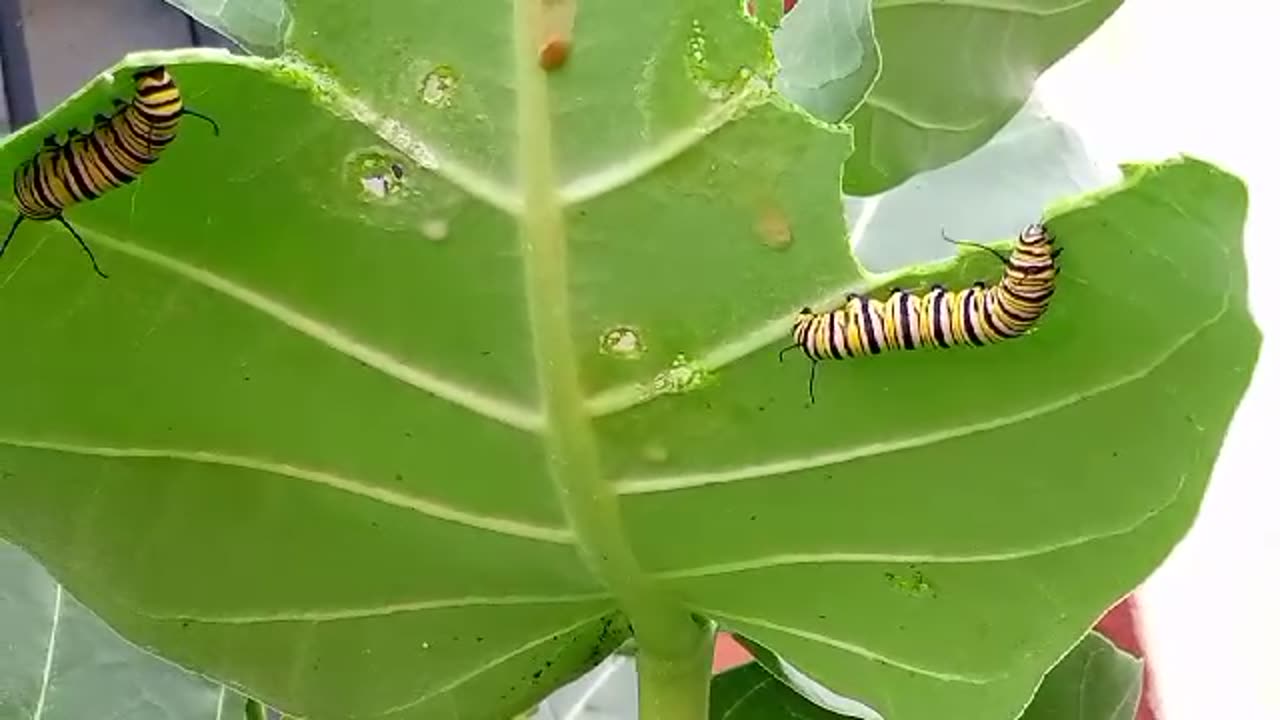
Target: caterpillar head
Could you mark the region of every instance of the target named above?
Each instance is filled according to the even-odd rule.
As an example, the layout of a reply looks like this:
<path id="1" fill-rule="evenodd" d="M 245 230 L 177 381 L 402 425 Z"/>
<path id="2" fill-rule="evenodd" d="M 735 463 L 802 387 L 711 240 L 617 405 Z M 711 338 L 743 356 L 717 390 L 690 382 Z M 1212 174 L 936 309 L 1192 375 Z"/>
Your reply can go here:
<path id="1" fill-rule="evenodd" d="M 132 75 L 132 78 L 136 80 L 148 77 L 157 79 L 162 78 L 165 72 L 165 68 L 162 66 L 152 66 L 148 67 L 137 69 Z"/>
<path id="2" fill-rule="evenodd" d="M 793 321 L 791 333 L 796 342 L 801 342 L 807 330 L 809 324 L 815 316 L 814 312 L 810 307 L 806 306 L 799 310 Z"/>
<path id="3" fill-rule="evenodd" d="M 132 76 L 135 86 L 140 91 L 149 88 L 159 88 L 170 84 L 172 80 L 165 66 L 153 66 L 155 67 L 143 68 L 135 71 Z"/>
<path id="4" fill-rule="evenodd" d="M 1025 227 L 1021 234 L 1020 240 L 1028 245 L 1052 244 L 1054 239 L 1045 226 L 1041 223 L 1034 223 Z"/>

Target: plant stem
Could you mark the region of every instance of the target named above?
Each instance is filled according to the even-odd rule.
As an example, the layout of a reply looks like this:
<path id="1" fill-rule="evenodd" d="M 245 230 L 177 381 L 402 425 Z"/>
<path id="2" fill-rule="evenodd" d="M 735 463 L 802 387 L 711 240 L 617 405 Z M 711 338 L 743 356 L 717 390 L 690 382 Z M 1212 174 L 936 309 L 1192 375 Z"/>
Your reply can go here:
<path id="1" fill-rule="evenodd" d="M 579 379 L 568 278 L 569 255 L 559 183 L 555 168 L 548 81 L 538 62 L 544 0 L 517 0 L 514 20 L 519 174 L 522 189 L 521 238 L 532 345 L 545 417 L 544 443 L 548 470 L 585 562 L 614 594 L 631 623 L 649 680 L 640 691 L 661 701 L 662 714 L 648 718 L 705 718 L 710 661 L 707 623 L 699 621 L 640 567 L 624 534 L 616 491 L 601 471 L 596 442 Z"/>
<path id="2" fill-rule="evenodd" d="M 701 645 L 688 655 L 678 658 L 660 658 L 646 652 L 643 644 L 638 648 L 637 659 L 639 678 L 640 720 L 706 720 L 709 709 L 709 690 L 714 650 L 714 631 L 709 623 L 705 625 Z"/>

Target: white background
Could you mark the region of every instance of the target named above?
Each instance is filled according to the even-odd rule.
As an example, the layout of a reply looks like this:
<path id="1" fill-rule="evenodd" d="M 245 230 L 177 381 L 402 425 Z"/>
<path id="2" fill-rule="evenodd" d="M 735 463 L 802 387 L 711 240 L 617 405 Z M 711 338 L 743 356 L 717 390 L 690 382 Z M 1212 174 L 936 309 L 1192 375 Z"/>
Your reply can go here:
<path id="1" fill-rule="evenodd" d="M 1244 178 L 1251 191 L 1246 236 L 1251 308 L 1264 334 L 1262 355 L 1251 386 L 1233 422 L 1194 529 L 1162 567 L 1137 591 L 1164 720 L 1280 720 L 1280 519 L 1280 463 L 1273 452 L 1280 443 L 1280 360 L 1273 342 L 1280 336 L 1280 254 L 1276 238 L 1280 230 L 1280 175 L 1277 170 L 1280 119 L 1279 6 L 1260 0 L 1128 0 L 1104 27 L 1041 78 L 1038 96 L 1046 111 L 1074 127 L 1090 155 L 1103 162 L 1160 158 L 1183 151 L 1210 161 Z"/>

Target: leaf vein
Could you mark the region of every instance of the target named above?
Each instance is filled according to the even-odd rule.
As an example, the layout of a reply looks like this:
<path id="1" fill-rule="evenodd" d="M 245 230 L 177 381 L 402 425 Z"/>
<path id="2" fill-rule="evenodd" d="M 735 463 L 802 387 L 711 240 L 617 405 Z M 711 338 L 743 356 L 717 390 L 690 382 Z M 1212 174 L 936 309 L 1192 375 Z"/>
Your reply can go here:
<path id="1" fill-rule="evenodd" d="M 1014 14 L 1019 14 L 1043 18 L 1067 13 L 1088 5 L 1095 4 L 1096 0 L 1077 0 L 1054 7 L 1041 8 L 1028 6 L 1012 0 L 965 0 L 961 2 L 947 2 L 946 7 L 956 9 L 980 10 Z M 877 0 L 874 9 L 877 14 L 886 10 L 920 6 L 929 6 L 940 7 L 938 0 Z"/>
<path id="2" fill-rule="evenodd" d="M 907 552 L 854 552 L 786 553 L 658 573 L 658 577 L 665 579 L 698 578 L 795 565 L 845 563 L 968 564 L 1006 562 L 1031 558 L 1129 534 L 1136 531 L 1172 507 L 1181 497 L 1188 477 L 1182 474 L 1175 489 L 1161 504 L 1145 513 L 1138 519 L 1121 527 L 1020 549 L 986 553 L 958 554 Z"/>
<path id="3" fill-rule="evenodd" d="M 505 535 L 555 544 L 573 544 L 574 536 L 569 529 L 548 527 L 510 519 L 478 514 L 448 506 L 439 502 L 390 490 L 361 480 L 344 477 L 330 472 L 305 468 L 270 460 L 202 450 L 193 450 L 96 446 L 62 442 L 8 437 L 0 437 L 0 445 L 103 458 L 182 461 L 251 470 L 316 484 L 444 521 Z"/>
<path id="4" fill-rule="evenodd" d="M 565 183 L 560 190 L 561 201 L 565 207 L 582 203 L 628 185 L 650 172 L 698 146 L 700 142 L 739 117 L 744 109 L 767 98 L 767 87 L 759 83 L 748 83 L 744 89 L 731 98 L 714 106 L 705 114 L 680 131 L 672 133 L 659 142 L 647 145 L 643 151 L 635 153 L 616 162 Z"/>
<path id="5" fill-rule="evenodd" d="M 890 666 L 900 670 L 946 682 L 953 682 L 977 685 L 987 684 L 1005 677 L 1005 673 L 989 675 L 979 675 L 934 669 L 918 665 L 877 652 L 865 647 L 834 638 L 818 633 L 773 622 L 760 618 L 736 615 L 701 606 L 701 611 L 713 617 L 726 620 L 741 625 L 752 626 L 765 629 L 828 646 L 868 660 Z"/>
<path id="6" fill-rule="evenodd" d="M 616 611 L 610 610 L 594 615 L 531 640 L 505 653 L 494 658 L 471 671 L 463 674 L 445 684 L 435 688 L 412 700 L 386 709 L 376 715 L 383 716 L 402 712 L 421 705 L 460 686 L 484 673 L 545 643 L 556 641 L 563 636 L 610 614 Z"/>
<path id="7" fill-rule="evenodd" d="M 774 679 L 771 675 L 766 675 L 762 679 L 743 694 L 727 709 L 722 717 L 725 720 L 730 720 L 741 706 L 754 694 L 763 688 Z"/>
<path id="8" fill-rule="evenodd" d="M 55 584 L 55 593 L 53 614 L 39 691 L 35 708 L 31 720 L 41 720 L 45 708 L 49 690 L 52 680 L 52 675 L 63 602 L 63 588 L 61 584 Z"/>
<path id="9" fill-rule="evenodd" d="M 892 115 L 921 130 L 936 132 L 942 132 L 958 134 L 972 132 L 988 121 L 988 117 L 978 117 L 964 124 L 948 123 L 926 120 L 916 116 L 910 111 L 891 101 L 872 93 L 867 96 L 863 103 L 863 107 L 869 107 Z"/>
<path id="10" fill-rule="evenodd" d="M 434 610 L 554 604 L 570 604 L 596 602 L 609 599 L 610 595 L 603 593 L 581 593 L 582 594 L 546 595 L 470 596 L 388 604 L 367 607 L 320 610 L 287 610 L 278 612 L 241 615 L 141 614 L 151 620 L 217 625 L 244 625 L 299 622 L 316 623 L 363 619 Z"/>
<path id="11" fill-rule="evenodd" d="M 413 365 L 387 352 L 348 335 L 337 328 L 314 318 L 281 302 L 206 269 L 148 248 L 130 243 L 93 231 L 84 231 L 95 240 L 117 251 L 166 270 L 254 309 L 337 352 L 415 388 L 488 418 L 528 432 L 539 432 L 545 424 L 540 414 L 500 398 L 491 396 Z"/>

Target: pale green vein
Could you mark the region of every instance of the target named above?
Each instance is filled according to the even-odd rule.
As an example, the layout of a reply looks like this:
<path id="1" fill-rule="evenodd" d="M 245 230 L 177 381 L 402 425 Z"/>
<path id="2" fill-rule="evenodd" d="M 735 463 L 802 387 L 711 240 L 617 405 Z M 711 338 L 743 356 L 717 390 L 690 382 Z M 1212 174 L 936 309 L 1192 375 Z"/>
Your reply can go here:
<path id="1" fill-rule="evenodd" d="M 979 117 L 965 124 L 946 123 L 927 120 L 917 117 L 908 110 L 893 102 L 877 95 L 873 92 L 863 101 L 863 106 L 873 108 L 895 116 L 907 123 L 919 129 L 928 131 L 954 133 L 969 133 L 979 128 L 990 119 L 986 117 Z"/>
<path id="2" fill-rule="evenodd" d="M 63 589 L 61 584 L 55 584 L 55 594 L 53 614 L 39 691 L 35 708 L 31 720 L 41 720 L 47 703 L 48 692 L 52 682 L 54 661 L 56 653 L 58 631 L 62 612 L 63 598 Z"/>
<path id="3" fill-rule="evenodd" d="M 859 552 L 785 553 L 657 573 L 658 577 L 669 580 L 707 577 L 734 574 L 751 571 L 800 565 L 868 563 L 969 564 L 1007 562 L 1031 558 L 1133 533 L 1169 509 L 1180 499 L 1188 476 L 1182 475 L 1174 489 L 1165 500 L 1133 521 L 1117 527 L 1026 547 L 995 552 L 977 553 Z"/>
<path id="4" fill-rule="evenodd" d="M 336 474 L 263 459 L 199 450 L 111 447 L 7 437 L 0 437 L 0 445 L 94 457 L 133 460 L 165 460 L 191 462 L 250 470 L 312 483 L 372 500 L 383 504 L 408 510 L 439 520 L 510 536 L 557 544 L 573 544 L 574 536 L 568 529 L 547 527 L 510 519 L 471 513 L 430 500 L 398 492 L 359 480 L 343 477 Z"/>
<path id="5" fill-rule="evenodd" d="M 644 149 L 588 174 L 566 182 L 561 189 L 560 198 L 566 207 L 578 204 L 627 186 L 699 145 L 702 141 L 741 115 L 745 109 L 766 101 L 771 91 L 762 80 L 747 83 L 744 89 L 724 102 L 716 104 L 705 114 L 680 131 L 672 133 L 658 142 L 650 144 Z"/>
<path id="6" fill-rule="evenodd" d="M 541 645 L 562 640 L 564 636 L 599 620 L 616 611 L 608 610 L 561 628 L 529 641 L 504 654 L 497 656 L 469 672 L 463 674 L 445 684 L 435 688 L 413 700 L 386 709 L 378 713 L 377 716 L 384 716 L 412 709 L 455 689 L 488 671 L 523 654 Z"/>
<path id="7" fill-rule="evenodd" d="M 439 610 L 487 607 L 513 607 L 538 605 L 579 604 L 607 600 L 611 597 L 605 593 L 582 593 L 578 594 L 544 595 L 470 596 L 378 605 L 367 607 L 320 610 L 287 610 L 278 612 L 240 615 L 141 614 L 151 620 L 218 625 L 245 625 L 300 622 L 315 623 L 354 620 Z"/>
<path id="8" fill-rule="evenodd" d="M 522 198 L 514 188 L 508 187 L 448 156 L 446 150 L 433 148 L 431 144 L 398 120 L 379 111 L 347 90 L 342 84 L 319 68 L 300 60 L 291 59 L 283 62 L 294 65 L 314 78 L 322 96 L 331 100 L 337 110 L 355 119 L 392 147 L 403 153 L 421 168 L 435 173 L 473 196 L 513 216 L 519 216 L 522 211 Z"/>
<path id="9" fill-rule="evenodd" d="M 1003 678 L 1006 674 L 978 675 L 945 671 L 915 664 L 877 652 L 865 647 L 814 632 L 777 623 L 761 618 L 737 615 L 705 607 L 698 607 L 700 611 L 718 620 L 726 620 L 732 623 L 765 629 L 817 643 L 846 652 L 857 657 L 886 665 L 903 671 L 941 681 L 980 685 L 986 684 Z"/>
<path id="10" fill-rule="evenodd" d="M 766 674 L 762 679 L 742 695 L 727 709 L 722 717 L 725 720 L 729 720 L 742 705 L 753 695 L 769 683 L 775 679 L 770 675 Z"/>
<path id="11" fill-rule="evenodd" d="M 1224 293 L 1221 307 L 1211 317 L 1178 339 L 1148 363 L 1129 373 L 1092 387 L 1029 408 L 1021 412 L 896 440 L 877 442 L 824 453 L 702 473 L 693 473 L 674 476 L 624 479 L 617 483 L 617 491 L 624 495 L 675 491 L 759 478 L 777 476 L 850 462 L 855 460 L 924 447 L 1004 427 L 1052 413 L 1143 379 L 1170 359 L 1174 354 L 1223 317 L 1229 307 L 1230 293 Z"/>
<path id="12" fill-rule="evenodd" d="M 206 269 L 142 246 L 122 241 L 98 232 L 84 231 L 93 240 L 116 251 L 164 269 L 252 308 L 334 350 L 388 376 L 480 415 L 528 432 L 537 432 L 543 428 L 543 420 L 540 414 L 419 368 L 393 355 L 350 336 L 333 326 L 311 317 L 281 302 Z M 11 208 L 11 203 L 0 203 Z"/>
<path id="13" fill-rule="evenodd" d="M 782 335 L 788 333 L 794 321 L 795 313 L 790 311 L 787 315 L 773 318 L 725 343 L 715 346 L 704 352 L 692 356 L 692 364 L 701 369 L 709 371 L 724 367 L 773 343 Z M 625 384 L 606 389 L 589 398 L 586 403 L 589 413 L 594 416 L 603 416 L 625 410 L 657 397 L 648 385 L 638 384 Z M 864 278 L 858 282 L 823 291 L 812 301 L 804 304 L 817 308 L 825 306 L 832 298 L 852 292 L 865 293 L 878 283 L 878 279 Z"/>
<path id="14" fill-rule="evenodd" d="M 1069 12 L 1096 2 L 1096 0 L 1076 0 L 1051 7 L 1030 7 L 1025 0 L 1021 2 L 1014 0 L 966 0 L 960 1 L 944 0 L 875 0 L 874 11 L 878 13 L 886 10 L 910 7 L 930 7 L 940 9 L 967 9 L 1019 14 L 1037 17 L 1050 17 Z"/>

